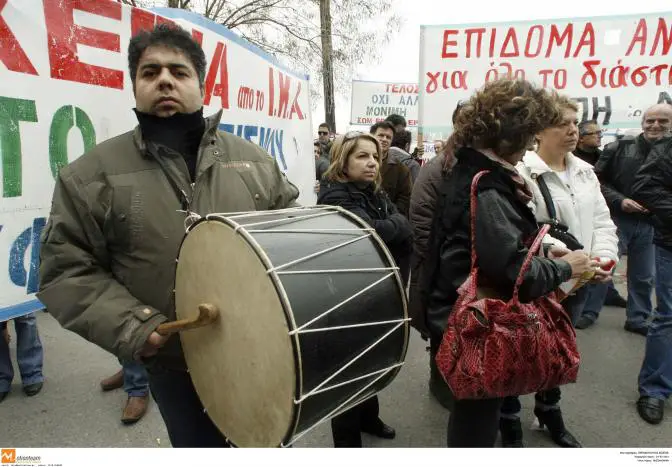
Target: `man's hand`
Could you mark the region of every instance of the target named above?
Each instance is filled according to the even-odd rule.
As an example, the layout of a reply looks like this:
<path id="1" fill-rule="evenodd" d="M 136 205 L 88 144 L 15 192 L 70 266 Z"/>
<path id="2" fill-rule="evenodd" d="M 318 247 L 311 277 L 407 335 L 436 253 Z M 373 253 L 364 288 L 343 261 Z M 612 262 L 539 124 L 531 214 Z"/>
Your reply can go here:
<path id="1" fill-rule="evenodd" d="M 622 201 L 621 206 L 622 210 L 627 213 L 640 213 L 645 214 L 649 212 L 648 210 L 638 203 L 631 199 L 627 198 Z"/>
<path id="2" fill-rule="evenodd" d="M 152 332 L 148 338 L 142 349 L 138 353 L 138 357 L 150 357 L 156 355 L 158 352 L 168 340 L 169 336 L 165 336 L 160 334 L 156 332 Z"/>

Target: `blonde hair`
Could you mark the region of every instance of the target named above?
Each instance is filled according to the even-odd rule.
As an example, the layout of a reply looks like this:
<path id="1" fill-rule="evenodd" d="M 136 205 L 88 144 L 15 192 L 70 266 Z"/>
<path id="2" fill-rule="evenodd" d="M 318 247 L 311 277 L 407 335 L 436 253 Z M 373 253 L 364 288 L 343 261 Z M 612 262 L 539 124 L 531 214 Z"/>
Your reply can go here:
<path id="1" fill-rule="evenodd" d="M 323 177 L 328 181 L 345 183 L 349 181 L 348 177 L 343 170 L 346 168 L 349 157 L 356 151 L 357 143 L 361 140 L 366 140 L 375 143 L 379 165 L 374 183 L 375 192 L 379 190 L 382 183 L 382 179 L 380 163 L 382 163 L 382 152 L 380 144 L 376 138 L 369 134 L 362 133 L 348 138 L 348 134 L 338 137 L 333 143 L 330 152 L 330 165 Z"/>
<path id="2" fill-rule="evenodd" d="M 565 95 L 559 94 L 555 91 L 551 91 L 551 98 L 555 103 L 560 111 L 560 117 L 563 110 L 571 110 L 578 113 L 579 107 L 575 102 Z M 556 124 L 560 123 L 559 121 L 554 123 Z"/>

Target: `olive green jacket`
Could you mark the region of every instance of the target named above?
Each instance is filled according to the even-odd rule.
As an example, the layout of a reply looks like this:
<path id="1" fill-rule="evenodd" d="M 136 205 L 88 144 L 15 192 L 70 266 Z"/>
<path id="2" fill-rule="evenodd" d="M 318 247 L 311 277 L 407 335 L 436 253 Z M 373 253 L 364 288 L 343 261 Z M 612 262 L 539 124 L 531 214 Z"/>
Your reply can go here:
<path id="1" fill-rule="evenodd" d="M 203 215 L 211 213 L 280 209 L 294 205 L 299 190 L 286 179 L 273 159 L 257 145 L 217 129 L 222 111 L 206 120 L 205 131 L 199 148 L 195 184 L 191 184 L 187 166 L 182 156 L 172 151 L 159 151 L 155 145 L 144 141 L 139 128 L 103 142 L 61 170 L 56 183 L 49 220 L 43 232 L 40 257 L 40 286 L 37 296 L 63 327 L 74 332 L 124 360 L 134 359 L 148 337 L 162 322 L 175 319 L 173 292 L 176 260 L 185 232 L 185 213 L 180 211 L 188 203 L 190 211 Z M 186 369 L 178 337 L 173 335 L 154 360 L 167 368 Z"/>

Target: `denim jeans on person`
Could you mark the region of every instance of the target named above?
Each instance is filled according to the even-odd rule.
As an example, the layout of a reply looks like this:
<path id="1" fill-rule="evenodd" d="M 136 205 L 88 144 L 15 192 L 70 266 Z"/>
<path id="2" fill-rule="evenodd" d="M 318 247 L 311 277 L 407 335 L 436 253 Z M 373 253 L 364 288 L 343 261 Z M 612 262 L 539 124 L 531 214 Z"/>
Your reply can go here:
<path id="1" fill-rule="evenodd" d="M 10 320 L 14 322 L 16 349 L 16 357 L 23 386 L 39 383 L 44 381 L 42 370 L 44 353 L 37 326 L 37 320 L 35 312 Z M 9 392 L 14 376 L 14 371 L 11 359 L 9 345 L 4 339 L 0 339 L 0 392 Z"/>
<path id="2" fill-rule="evenodd" d="M 614 289 L 613 282 L 605 283 L 590 284 L 586 286 L 587 294 L 585 305 L 582 311 L 582 317 L 589 318 L 591 322 L 595 322 L 597 320 L 606 300 L 610 288 Z"/>
<path id="3" fill-rule="evenodd" d="M 627 251 L 628 258 L 627 271 L 627 284 L 628 296 L 626 310 L 626 322 L 633 327 L 645 327 L 653 308 L 651 295 L 653 290 L 655 259 L 655 251 L 653 243 L 654 230 L 652 226 L 644 221 L 625 216 L 614 216 L 613 219 L 618 228 L 617 232 L 619 239 L 619 254 L 623 254 Z M 603 284 L 589 286 L 590 294 L 582 315 L 594 322 L 598 317 L 607 292 L 607 285 Z"/>
<path id="4" fill-rule="evenodd" d="M 639 375 L 639 389 L 640 395 L 661 399 L 668 399 L 672 393 L 672 250 L 657 246 L 655 251 L 657 308 L 654 313 L 647 337 L 644 360 Z"/>
<path id="5" fill-rule="evenodd" d="M 149 392 L 149 382 L 147 372 L 143 364 L 135 361 L 129 362 L 119 361 L 122 365 L 124 382 L 123 385 L 124 390 L 130 397 L 139 397 L 146 396 Z"/>

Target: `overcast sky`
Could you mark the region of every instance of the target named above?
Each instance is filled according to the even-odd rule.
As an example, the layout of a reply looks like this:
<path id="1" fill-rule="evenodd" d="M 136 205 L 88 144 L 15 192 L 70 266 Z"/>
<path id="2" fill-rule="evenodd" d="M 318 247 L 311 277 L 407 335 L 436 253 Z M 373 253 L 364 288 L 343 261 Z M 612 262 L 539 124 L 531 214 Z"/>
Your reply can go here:
<path id="1" fill-rule="evenodd" d="M 433 24 L 465 24 L 561 18 L 603 16 L 672 11 L 672 0 L 592 0 L 562 0 L 558 1 L 536 0 L 395 0 L 395 8 L 405 19 L 404 25 L 385 50 L 381 51 L 381 59 L 379 64 L 371 67 L 361 66 L 352 79 L 375 81 L 418 82 L 418 58 L 420 25 Z M 337 98 L 336 105 L 337 130 L 341 133 L 349 129 L 350 98 L 344 99 Z M 314 129 L 324 120 L 324 109 L 321 103 L 312 113 Z"/>

